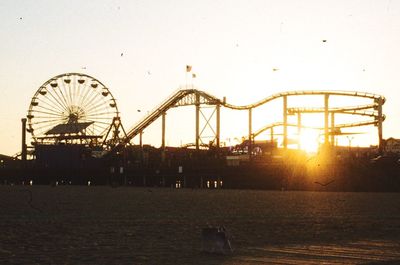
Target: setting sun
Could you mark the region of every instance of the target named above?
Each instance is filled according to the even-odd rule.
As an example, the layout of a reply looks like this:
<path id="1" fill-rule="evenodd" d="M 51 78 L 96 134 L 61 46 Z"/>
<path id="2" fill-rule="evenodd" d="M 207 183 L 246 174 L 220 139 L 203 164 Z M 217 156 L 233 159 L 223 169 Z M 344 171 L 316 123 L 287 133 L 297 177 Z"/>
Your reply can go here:
<path id="1" fill-rule="evenodd" d="M 301 132 L 299 137 L 300 141 L 300 148 L 308 153 L 316 153 L 318 149 L 319 143 L 319 131 L 311 129 L 303 129 Z"/>

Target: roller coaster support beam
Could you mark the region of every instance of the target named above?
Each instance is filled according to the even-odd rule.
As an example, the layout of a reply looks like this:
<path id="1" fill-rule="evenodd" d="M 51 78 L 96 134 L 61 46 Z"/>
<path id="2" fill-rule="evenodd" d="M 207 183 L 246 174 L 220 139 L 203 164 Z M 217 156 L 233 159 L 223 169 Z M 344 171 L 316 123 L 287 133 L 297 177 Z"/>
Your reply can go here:
<path id="1" fill-rule="evenodd" d="M 27 153 L 26 136 L 26 124 L 27 120 L 26 118 L 22 118 L 21 120 L 22 124 L 22 144 L 21 149 L 22 147 L 21 154 L 21 159 L 22 161 L 26 161 L 27 159 Z"/>
<path id="2" fill-rule="evenodd" d="M 327 145 L 328 145 L 329 141 L 329 105 L 329 94 L 325 94 L 324 97 L 324 144 Z"/>
<path id="3" fill-rule="evenodd" d="M 141 165 L 143 165 L 144 159 L 143 144 L 143 131 L 140 131 L 139 136 L 140 153 L 140 161 Z"/>
<path id="4" fill-rule="evenodd" d="M 331 112 L 331 145 L 334 146 L 335 146 L 335 136 L 334 132 L 335 124 L 335 112 Z"/>
<path id="5" fill-rule="evenodd" d="M 274 141 L 274 127 L 271 127 L 270 130 L 270 139 L 272 145 Z"/>
<path id="6" fill-rule="evenodd" d="M 166 112 L 163 112 L 162 115 L 162 138 L 161 145 L 163 152 L 165 149 L 165 135 L 166 129 L 165 131 L 166 117 Z"/>
<path id="7" fill-rule="evenodd" d="M 384 102 L 383 98 L 381 97 L 377 99 L 378 107 L 378 132 L 379 144 L 378 142 L 379 153 L 382 154 L 383 152 L 383 143 L 382 139 L 383 135 L 382 125 L 383 121 L 382 106 Z"/>
<path id="8" fill-rule="evenodd" d="M 166 129 L 165 131 L 166 121 L 166 112 L 163 112 L 161 116 L 162 120 L 162 141 L 161 145 L 162 149 L 161 154 L 161 162 L 164 163 L 165 161 L 166 154 L 165 153 L 166 148 L 165 147 L 165 135 Z"/>
<path id="9" fill-rule="evenodd" d="M 287 96 L 283 96 L 283 146 L 286 151 L 288 143 L 287 121 Z"/>
<path id="10" fill-rule="evenodd" d="M 219 148 L 220 146 L 220 104 L 217 104 L 216 107 L 216 147 Z"/>
<path id="11" fill-rule="evenodd" d="M 196 119 L 196 125 L 195 140 L 196 150 L 199 150 L 200 132 L 200 95 L 198 94 L 196 94 L 195 97 Z"/>
<path id="12" fill-rule="evenodd" d="M 298 120 L 297 125 L 298 125 L 297 129 L 298 135 L 298 148 L 300 151 L 301 147 L 301 138 L 300 140 L 301 132 L 301 115 L 300 111 L 297 115 Z"/>
<path id="13" fill-rule="evenodd" d="M 248 113 L 248 140 L 249 138 L 248 151 L 249 156 L 251 159 L 252 145 L 253 138 L 252 135 L 252 108 L 249 108 Z"/>

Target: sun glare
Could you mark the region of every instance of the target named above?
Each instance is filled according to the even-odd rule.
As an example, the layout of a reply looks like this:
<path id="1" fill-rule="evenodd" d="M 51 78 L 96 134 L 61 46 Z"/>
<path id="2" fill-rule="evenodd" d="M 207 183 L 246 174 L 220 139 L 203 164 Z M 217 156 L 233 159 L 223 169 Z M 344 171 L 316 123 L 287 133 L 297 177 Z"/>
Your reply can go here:
<path id="1" fill-rule="evenodd" d="M 308 129 L 304 129 L 301 131 L 300 138 L 300 148 L 308 153 L 316 153 L 318 149 L 319 143 L 319 132 L 316 130 Z"/>

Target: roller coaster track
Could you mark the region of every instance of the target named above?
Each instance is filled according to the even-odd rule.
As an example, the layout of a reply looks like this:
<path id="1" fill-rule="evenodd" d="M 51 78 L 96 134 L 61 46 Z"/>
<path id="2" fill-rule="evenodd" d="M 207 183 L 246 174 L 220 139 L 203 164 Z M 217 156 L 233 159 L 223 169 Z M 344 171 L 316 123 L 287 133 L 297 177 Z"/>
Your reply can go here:
<path id="1" fill-rule="evenodd" d="M 329 108 L 328 112 L 346 112 L 362 110 L 368 109 L 375 108 L 379 105 L 375 103 L 371 104 L 361 105 L 354 106 L 350 106 L 333 108 Z M 321 107 L 322 108 L 288 108 L 288 113 L 290 114 L 299 113 L 314 113 L 323 112 L 326 110 L 325 109 Z"/>
<path id="2" fill-rule="evenodd" d="M 368 121 L 364 121 L 352 123 L 340 124 L 334 125 L 336 126 L 332 129 L 335 130 L 343 128 L 358 127 L 370 125 L 376 125 L 378 121 L 374 120 L 370 120 Z M 275 127 L 283 126 L 285 124 L 282 122 L 278 122 L 270 124 L 269 124 L 261 128 L 255 132 L 254 132 L 252 136 L 256 137 L 265 131 Z M 318 130 L 322 130 L 325 128 L 321 127 L 305 126 L 302 125 L 301 128 L 311 129 Z M 298 125 L 296 124 L 287 124 L 287 126 L 292 127 L 298 127 Z"/>
<path id="3" fill-rule="evenodd" d="M 265 104 L 271 101 L 282 97 L 289 96 L 316 95 L 346 96 L 367 98 L 372 99 L 376 102 L 382 99 L 382 105 L 385 101 L 385 97 L 375 94 L 362 92 L 340 91 L 291 91 L 274 94 L 253 104 L 239 106 L 228 103 L 206 92 L 196 89 L 178 89 L 163 102 L 137 123 L 128 131 L 127 136 L 123 139 L 121 144 L 127 144 L 132 139 L 140 133 L 168 110 L 168 109 L 181 106 L 198 105 L 203 104 L 212 105 L 216 105 L 218 104 L 227 108 L 238 110 L 246 110 L 255 108 Z M 358 115 L 364 115 L 358 110 L 362 110 L 370 108 L 374 108 L 376 103 L 373 104 L 344 108 L 329 109 L 332 111 Z M 372 116 L 365 113 L 368 116 Z"/>
<path id="4" fill-rule="evenodd" d="M 257 137 L 259 135 L 263 132 L 272 128 L 282 126 L 285 124 L 282 122 L 276 122 L 267 125 L 261 128 L 255 132 L 253 133 L 253 137 Z M 319 130 L 324 129 L 320 127 L 306 126 L 301 126 L 301 128 L 305 128 Z M 298 125 L 296 124 L 290 124 L 290 123 L 286 125 L 290 127 L 298 127 Z"/>
<path id="5" fill-rule="evenodd" d="M 372 104 L 362 105 L 336 108 L 329 108 L 328 111 L 330 113 L 336 113 L 347 114 L 363 116 L 376 117 L 379 115 L 374 111 L 364 111 L 368 109 L 373 109 L 377 107 L 376 103 Z M 323 108 L 288 108 L 288 115 L 292 115 L 296 113 L 324 113 L 325 109 Z M 383 120 L 385 120 L 385 115 L 383 115 Z"/>
<path id="6" fill-rule="evenodd" d="M 383 96 L 375 94 L 363 92 L 341 91 L 315 91 L 311 90 L 309 91 L 291 91 L 274 94 L 268 97 L 253 104 L 238 106 L 226 103 L 224 106 L 232 109 L 236 109 L 241 110 L 253 108 L 260 106 L 273 100 L 279 98 L 286 96 L 291 96 L 312 95 L 322 95 L 343 96 L 347 96 L 367 98 L 376 100 L 381 99 L 383 100 L 382 105 L 385 101 L 385 98 Z"/>
<path id="7" fill-rule="evenodd" d="M 206 102 L 204 101 L 213 101 L 218 99 L 212 97 L 208 95 L 203 92 L 192 89 L 186 89 L 184 90 L 177 90 L 171 95 L 163 102 L 151 111 L 141 120 L 132 127 L 128 132 L 126 137 L 124 138 L 123 143 L 124 144 L 128 143 L 129 141 L 140 133 L 164 113 L 169 109 L 178 106 L 182 106 L 191 105 L 195 104 L 192 97 L 197 94 L 201 94 L 205 100 L 198 102 L 201 104 Z"/>

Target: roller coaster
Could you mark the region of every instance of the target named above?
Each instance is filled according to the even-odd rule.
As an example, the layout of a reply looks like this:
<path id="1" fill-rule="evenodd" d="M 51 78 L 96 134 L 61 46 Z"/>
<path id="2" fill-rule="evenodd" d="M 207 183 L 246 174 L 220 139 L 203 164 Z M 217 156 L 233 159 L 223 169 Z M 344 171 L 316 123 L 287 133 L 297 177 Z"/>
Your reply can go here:
<path id="1" fill-rule="evenodd" d="M 385 98 L 379 95 L 368 93 L 344 91 L 293 91 L 275 94 L 253 104 L 239 106 L 227 103 L 225 99 L 220 99 L 206 92 L 196 89 L 179 89 L 128 131 L 126 136 L 120 144 L 127 144 L 138 135 L 142 135 L 143 131 L 157 119 L 162 116 L 162 147 L 165 147 L 165 115 L 168 110 L 172 108 L 191 105 L 195 106 L 196 110 L 195 118 L 196 122 L 196 133 L 195 146 L 197 150 L 202 145 L 200 126 L 199 122 L 201 109 L 201 105 L 210 105 L 215 107 L 216 118 L 215 131 L 215 137 L 213 142 L 218 148 L 220 145 L 220 108 L 225 107 L 230 109 L 248 111 L 249 116 L 248 123 L 249 130 L 247 139 L 251 141 L 263 132 L 267 130 L 271 130 L 271 137 L 273 140 L 273 128 L 279 126 L 283 126 L 283 145 L 285 149 L 287 148 L 288 136 L 287 127 L 294 126 L 301 128 L 308 128 L 301 124 L 301 118 L 298 119 L 298 124 L 289 124 L 286 116 L 295 114 L 299 116 L 303 113 L 324 113 L 325 117 L 325 122 L 324 127 L 311 127 L 314 129 L 324 130 L 325 143 L 329 143 L 329 136 L 331 136 L 330 142 L 334 144 L 334 136 L 340 134 L 340 129 L 345 128 L 372 125 L 378 126 L 378 134 L 380 146 L 382 141 L 382 123 L 385 119 L 385 115 L 382 112 L 382 106 L 385 102 Z M 277 99 L 283 99 L 283 121 L 267 125 L 254 132 L 252 130 L 252 110 Z M 324 108 L 289 108 L 287 103 L 288 97 L 301 96 L 304 95 L 323 96 L 325 104 Z M 369 104 L 346 107 L 329 107 L 329 96 L 362 97 L 373 101 Z M 342 124 L 334 124 L 335 114 L 345 114 L 371 117 L 374 119 Z M 331 119 L 331 123 L 329 125 L 329 115 Z M 206 124 L 210 125 L 207 119 Z"/>

